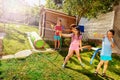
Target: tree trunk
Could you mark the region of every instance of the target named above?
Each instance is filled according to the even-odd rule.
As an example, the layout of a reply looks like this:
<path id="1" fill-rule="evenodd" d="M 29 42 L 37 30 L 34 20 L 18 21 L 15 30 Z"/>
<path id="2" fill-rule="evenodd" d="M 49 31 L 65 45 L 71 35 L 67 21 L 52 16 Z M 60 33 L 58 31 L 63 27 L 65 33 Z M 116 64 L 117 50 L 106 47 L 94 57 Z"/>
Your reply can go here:
<path id="1" fill-rule="evenodd" d="M 81 21 L 81 16 L 76 16 L 76 25 L 79 25 L 80 19 Z"/>

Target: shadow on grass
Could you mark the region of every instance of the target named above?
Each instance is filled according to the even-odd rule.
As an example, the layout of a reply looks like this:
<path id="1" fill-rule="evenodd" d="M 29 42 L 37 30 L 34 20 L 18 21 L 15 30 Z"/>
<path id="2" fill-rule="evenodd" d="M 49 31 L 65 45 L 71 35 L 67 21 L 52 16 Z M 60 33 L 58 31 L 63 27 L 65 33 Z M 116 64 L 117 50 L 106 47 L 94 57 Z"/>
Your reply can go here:
<path id="1" fill-rule="evenodd" d="M 3 72 L 0 68 L 0 79 L 1 80 L 3 80 L 3 77 L 1 76 Z M 0 61 L 0 67 L 2 66 L 1 59 Z"/>
<path id="2" fill-rule="evenodd" d="M 92 73 L 88 70 L 84 68 L 82 70 L 74 69 L 70 67 L 66 66 L 66 68 L 77 72 L 87 76 L 91 79 L 89 80 L 105 80 L 103 78 L 99 76 L 95 76 L 94 73 Z M 76 77 L 78 77 L 77 75 Z M 79 77 L 80 77 L 80 76 L 79 75 Z"/>
<path id="3" fill-rule="evenodd" d="M 119 66 L 119 61 L 117 60 L 120 60 L 120 55 L 113 54 L 113 56 L 112 54 L 113 60 L 109 62 L 110 67 L 109 65 L 108 69 L 109 71 L 114 73 L 118 75 L 120 75 L 120 67 L 115 67 L 118 66 Z"/>
<path id="4" fill-rule="evenodd" d="M 16 35 L 12 36 L 10 35 L 12 34 L 7 34 L 6 37 L 8 40 L 12 40 L 11 39 L 19 41 L 21 43 L 25 43 L 25 40 L 20 38 L 17 36 Z"/>
<path id="5" fill-rule="evenodd" d="M 63 60 L 65 60 L 65 56 L 66 57 L 68 53 L 68 49 L 66 47 L 66 49 L 59 51 L 59 53 L 63 58 Z M 78 65 L 79 65 L 78 61 L 77 61 L 74 59 L 72 58 L 75 57 L 77 58 L 75 53 L 69 60 L 70 63 L 74 63 Z"/>
<path id="6" fill-rule="evenodd" d="M 23 38 L 22 40 L 20 36 L 19 36 L 20 33 L 23 37 L 27 37 L 27 35 L 26 34 L 14 29 L 7 29 L 9 30 L 5 33 L 7 33 L 6 37 L 8 40 L 12 40 L 11 39 L 19 41 L 21 43 L 25 43 L 25 40 Z M 12 33 L 17 33 L 18 35 L 17 35 Z"/>
<path id="7" fill-rule="evenodd" d="M 78 63 L 79 62 L 77 57 L 75 53 L 74 54 L 69 60 L 70 63 L 75 63 L 76 65 L 81 65 Z M 67 55 L 68 53 L 68 49 L 63 49 L 63 50 L 59 51 L 59 54 L 63 57 L 63 61 Z M 88 51 L 84 51 L 84 53 L 83 52 L 79 54 L 82 55 L 81 57 L 83 63 L 87 64 L 88 65 L 90 64 L 90 62 L 84 59 L 84 60 L 82 56 L 85 56 L 81 54 L 86 54 L 86 52 L 88 52 Z M 92 55 L 91 55 L 92 56 Z M 91 58 L 91 57 L 90 58 Z M 76 60 L 77 59 L 77 60 Z"/>

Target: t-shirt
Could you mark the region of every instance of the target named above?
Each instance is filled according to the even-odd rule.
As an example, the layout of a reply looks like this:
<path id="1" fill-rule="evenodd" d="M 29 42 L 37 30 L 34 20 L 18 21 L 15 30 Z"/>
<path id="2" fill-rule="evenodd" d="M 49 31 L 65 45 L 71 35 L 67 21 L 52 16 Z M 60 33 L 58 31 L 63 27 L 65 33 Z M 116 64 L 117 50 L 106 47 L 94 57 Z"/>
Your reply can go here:
<path id="1" fill-rule="evenodd" d="M 55 35 L 58 36 L 59 36 L 59 32 L 62 31 L 62 26 L 55 26 Z"/>
<path id="2" fill-rule="evenodd" d="M 101 56 L 111 56 L 112 52 L 111 44 L 107 36 L 106 35 L 103 39 L 102 43 L 102 47 Z M 114 43 L 113 39 L 112 37 L 112 40 Z"/>

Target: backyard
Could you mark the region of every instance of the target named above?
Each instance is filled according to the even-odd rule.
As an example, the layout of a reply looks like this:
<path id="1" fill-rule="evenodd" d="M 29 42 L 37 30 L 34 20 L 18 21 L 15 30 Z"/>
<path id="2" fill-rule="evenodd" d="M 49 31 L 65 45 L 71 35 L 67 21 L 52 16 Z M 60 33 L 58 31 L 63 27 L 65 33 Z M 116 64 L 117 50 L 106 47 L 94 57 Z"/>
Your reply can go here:
<path id="1" fill-rule="evenodd" d="M 76 56 L 73 56 L 68 63 L 65 69 L 62 69 L 61 65 L 62 65 L 64 59 L 67 54 L 68 50 L 64 49 L 69 47 L 64 47 L 63 50 L 59 51 L 50 52 L 40 53 L 42 52 L 37 52 L 33 54 L 26 58 L 16 59 L 1 60 L 0 65 L 0 79 L 3 80 L 97 80 L 104 80 L 104 78 L 100 76 L 94 76 L 94 74 L 93 74 L 97 65 L 99 61 L 99 54 L 96 56 L 94 60 L 92 65 L 90 64 L 90 60 L 92 56 L 94 51 L 90 50 L 90 51 L 85 50 L 80 53 L 83 61 L 85 64 L 85 68 L 81 67 L 78 61 Z M 4 48 L 3 51 L 4 55 L 13 54 L 14 54 L 18 51 L 27 49 L 31 49 L 31 47 L 27 38 L 27 34 L 26 36 L 25 32 L 35 31 L 38 32 L 38 29 L 35 27 L 27 26 L 25 25 L 7 24 L 6 23 L 5 28 L 6 35 L 3 40 L 4 44 L 3 43 Z M 113 59 L 114 60 L 110 61 L 108 71 L 107 69 L 107 74 L 110 78 L 108 79 L 112 79 L 119 80 L 120 78 L 120 68 L 119 63 L 120 65 L 119 59 L 120 61 L 120 55 L 113 54 Z M 100 75 L 102 72 L 102 68 L 100 71 Z M 51 45 L 51 43 L 47 44 L 50 45 Z M 3 25 L 2 23 L 1 26 Z"/>
<path id="2" fill-rule="evenodd" d="M 0 0 L 0 80 L 120 80 L 120 45 L 120 22 L 119 24 L 120 18 L 120 0 L 65 0 Z M 54 50 L 54 40 L 53 42 L 54 31 L 53 29 L 54 25 L 58 25 L 57 21 L 59 20 L 63 22 L 58 26 L 65 27 L 66 31 L 65 33 L 70 33 L 74 30 L 69 30 L 71 24 L 76 24 L 78 30 L 78 27 L 80 28 L 79 30 L 81 30 L 80 26 L 82 26 L 83 30 L 81 33 L 77 33 L 78 37 L 78 34 L 82 34 L 82 45 L 90 45 L 90 49 L 92 47 L 91 46 L 95 48 L 101 48 L 101 46 L 102 38 L 95 38 L 95 34 L 106 34 L 106 32 L 110 29 L 114 29 L 115 33 L 115 35 L 113 38 L 116 46 L 119 50 L 116 50 L 116 52 L 113 52 L 111 61 L 109 61 L 109 65 L 106 72 L 107 77 L 102 77 L 103 66 L 101 67 L 97 76 L 94 75 L 95 70 L 100 60 L 100 53 L 98 52 L 93 61 L 90 65 L 90 61 L 92 57 L 95 50 L 84 49 L 80 52 L 80 56 L 82 60 L 86 67 L 82 67 L 79 62 L 76 55 L 73 55 L 73 56 L 67 63 L 64 69 L 62 65 L 66 56 L 67 56 L 70 43 L 70 38 L 62 38 L 62 47 L 58 50 Z M 27 33 L 31 33 L 34 32 L 38 34 L 32 36 Z M 111 44 L 111 37 L 110 36 L 110 40 L 108 40 Z M 59 35 L 59 30 L 55 30 L 57 31 Z M 12 58 L 8 57 L 12 55 Z M 113 43 L 112 41 L 112 46 L 114 46 Z M 18 57 L 18 56 L 22 56 L 22 57 Z M 38 39 L 39 43 L 37 41 Z M 30 45 L 33 44 L 35 45 Z M 110 49 L 111 51 L 111 46 Z M 8 56 L 7 58 L 5 57 Z M 68 32 L 67 31 L 68 28 Z"/>
<path id="3" fill-rule="evenodd" d="M 58 52 L 37 53 L 33 54 L 32 55 L 26 58 L 20 59 L 14 59 L 6 60 L 2 60 L 0 66 L 0 79 L 5 80 L 97 80 L 106 80 L 103 77 L 99 76 L 94 76 L 94 74 L 93 73 L 99 61 L 99 56 L 97 56 L 94 60 L 92 66 L 89 62 L 92 55 L 93 51 L 85 51 L 81 53 L 80 53 L 82 57 L 83 62 L 85 63 L 85 68 L 81 67 L 78 61 L 76 56 L 72 57 L 68 63 L 66 68 L 64 69 L 62 69 L 61 65 L 62 65 L 64 58 L 67 54 L 67 51 L 60 51 Z M 109 80 L 119 80 L 120 78 L 120 68 L 119 63 L 120 65 L 119 59 L 120 61 L 120 56 L 114 55 L 113 56 L 113 60 L 109 63 L 109 67 L 107 71 L 107 75 L 113 79 L 106 79 Z M 100 71 L 100 75 L 101 73 L 102 68 Z"/>

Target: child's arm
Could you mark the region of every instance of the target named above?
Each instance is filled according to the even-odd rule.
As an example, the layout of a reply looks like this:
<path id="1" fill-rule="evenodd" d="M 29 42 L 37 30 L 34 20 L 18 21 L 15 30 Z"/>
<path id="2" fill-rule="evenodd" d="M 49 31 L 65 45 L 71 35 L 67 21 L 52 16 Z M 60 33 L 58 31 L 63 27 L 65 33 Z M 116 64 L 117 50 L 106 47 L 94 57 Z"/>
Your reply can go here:
<path id="1" fill-rule="evenodd" d="M 82 46 L 82 49 L 87 48 L 89 50 L 93 47 L 90 45 L 85 45 L 87 46 Z"/>
<path id="2" fill-rule="evenodd" d="M 80 40 L 80 50 L 83 51 L 82 44 L 82 40 Z"/>
<path id="3" fill-rule="evenodd" d="M 63 30 L 66 32 L 72 32 L 72 30 L 68 29 Z"/>
<path id="4" fill-rule="evenodd" d="M 61 31 L 60 36 L 67 37 L 71 37 L 73 35 L 71 34 L 63 34 Z"/>
<path id="5" fill-rule="evenodd" d="M 114 49 L 115 45 L 111 37 L 110 41 L 112 49 L 113 47 Z"/>

